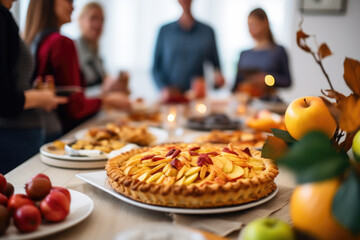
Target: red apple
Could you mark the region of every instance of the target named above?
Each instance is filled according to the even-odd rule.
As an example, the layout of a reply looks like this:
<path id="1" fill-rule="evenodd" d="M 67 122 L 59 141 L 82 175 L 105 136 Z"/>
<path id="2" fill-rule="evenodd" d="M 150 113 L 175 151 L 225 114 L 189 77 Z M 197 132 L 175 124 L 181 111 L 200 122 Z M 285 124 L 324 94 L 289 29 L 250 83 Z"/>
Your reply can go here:
<path id="1" fill-rule="evenodd" d="M 30 180 L 26 183 L 25 188 L 26 192 L 30 199 L 35 200 L 42 200 L 50 192 L 52 185 L 51 187 L 51 183 L 47 178 L 39 177 L 38 178 L 34 178 Z"/>
<path id="2" fill-rule="evenodd" d="M 58 222 L 64 220 L 68 214 L 70 210 L 70 202 L 67 196 L 61 192 L 56 190 L 52 190 L 41 202 L 40 205 L 40 209 L 43 216 L 46 220 L 53 222 Z"/>
<path id="3" fill-rule="evenodd" d="M 42 173 L 40 173 L 31 178 L 32 179 L 40 178 L 44 178 L 51 182 L 49 177 L 46 175 Z"/>
<path id="4" fill-rule="evenodd" d="M 42 218 L 41 219 L 41 214 L 38 208 L 34 206 L 30 205 L 26 205 L 21 207 L 16 210 L 13 216 L 14 220 L 14 223 L 17 229 L 21 232 L 31 232 L 37 229 L 39 226 L 41 222 Z"/>
<path id="5" fill-rule="evenodd" d="M 35 204 L 27 195 L 23 194 L 16 194 L 11 196 L 8 202 L 8 208 L 11 213 L 13 213 L 19 208 L 22 206 L 27 205 L 32 205 L 34 206 Z"/>
<path id="6" fill-rule="evenodd" d="M 14 186 L 9 182 L 7 182 L 7 184 L 6 188 L 5 193 L 4 193 L 7 198 L 10 198 L 14 193 Z"/>
<path id="7" fill-rule="evenodd" d="M 0 193 L 0 205 L 2 205 L 6 207 L 7 207 L 8 201 L 8 199 L 4 194 Z"/>
<path id="8" fill-rule="evenodd" d="M 51 191 L 59 191 L 63 193 L 69 200 L 71 203 L 71 195 L 68 189 L 61 187 L 57 186 L 53 186 Z"/>
<path id="9" fill-rule="evenodd" d="M 0 173 L 0 193 L 4 193 L 6 189 L 7 181 L 5 177 Z"/>
<path id="10" fill-rule="evenodd" d="M 11 216 L 7 208 L 1 205 L 0 206 L 0 236 L 5 233 L 10 223 L 10 220 Z"/>

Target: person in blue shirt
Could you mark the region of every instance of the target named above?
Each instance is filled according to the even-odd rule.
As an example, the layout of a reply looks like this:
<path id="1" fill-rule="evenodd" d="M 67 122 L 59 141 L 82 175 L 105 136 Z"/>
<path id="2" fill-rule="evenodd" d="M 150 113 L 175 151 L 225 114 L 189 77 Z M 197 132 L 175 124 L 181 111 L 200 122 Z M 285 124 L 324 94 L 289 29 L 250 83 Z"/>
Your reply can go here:
<path id="1" fill-rule="evenodd" d="M 221 87 L 224 83 L 224 79 L 220 72 L 220 65 L 215 38 L 214 32 L 212 28 L 194 19 L 191 10 L 191 6 L 192 0 L 178 0 L 183 10 L 183 12 L 179 20 L 162 26 L 159 32 L 155 50 L 153 69 L 153 75 L 156 85 L 162 92 L 163 100 L 173 97 L 181 95 L 191 88 L 191 83 L 195 78 L 204 76 L 203 65 L 206 62 L 211 63 L 217 71 L 215 71 L 215 87 Z"/>
<path id="2" fill-rule="evenodd" d="M 275 43 L 269 24 L 268 18 L 264 10 L 260 8 L 257 8 L 250 12 L 248 19 L 249 32 L 254 40 L 255 44 L 254 48 L 241 52 L 239 61 L 238 62 L 238 68 L 235 83 L 232 89 L 233 92 L 240 91 L 245 91 L 249 89 L 249 85 L 252 89 L 252 92 L 259 97 L 266 97 L 265 95 L 269 92 L 270 88 L 266 84 L 264 79 L 266 75 L 272 75 L 275 80 L 274 87 L 289 87 L 291 84 L 291 80 L 288 62 L 288 57 L 285 48 Z M 273 86 L 270 90 L 274 90 Z"/>

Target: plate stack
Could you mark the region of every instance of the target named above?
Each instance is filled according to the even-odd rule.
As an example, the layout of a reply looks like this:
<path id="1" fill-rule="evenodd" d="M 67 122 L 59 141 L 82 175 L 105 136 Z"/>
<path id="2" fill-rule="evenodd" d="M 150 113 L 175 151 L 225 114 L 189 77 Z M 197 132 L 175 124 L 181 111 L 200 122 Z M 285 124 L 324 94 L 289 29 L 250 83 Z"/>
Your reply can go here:
<path id="1" fill-rule="evenodd" d="M 72 155 L 68 153 L 64 150 L 56 148 L 53 142 L 44 145 L 40 148 L 41 160 L 48 165 L 62 168 L 79 169 L 89 169 L 104 168 L 108 157 L 105 153 L 94 155 L 90 154 Z"/>

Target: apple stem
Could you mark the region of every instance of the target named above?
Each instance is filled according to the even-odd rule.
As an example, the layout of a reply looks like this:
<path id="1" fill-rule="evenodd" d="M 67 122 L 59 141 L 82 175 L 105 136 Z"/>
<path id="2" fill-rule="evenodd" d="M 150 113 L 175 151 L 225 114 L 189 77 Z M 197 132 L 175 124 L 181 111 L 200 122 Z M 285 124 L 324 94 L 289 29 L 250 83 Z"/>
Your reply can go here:
<path id="1" fill-rule="evenodd" d="M 307 102 L 305 97 L 304 100 L 306 107 L 310 107 L 309 106 Z"/>

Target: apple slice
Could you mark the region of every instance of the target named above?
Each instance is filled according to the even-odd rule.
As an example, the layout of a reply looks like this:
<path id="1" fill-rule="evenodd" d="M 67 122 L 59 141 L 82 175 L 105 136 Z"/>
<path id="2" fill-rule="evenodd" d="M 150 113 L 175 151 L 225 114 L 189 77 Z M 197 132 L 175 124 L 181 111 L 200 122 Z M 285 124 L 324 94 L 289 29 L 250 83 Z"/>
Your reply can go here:
<path id="1" fill-rule="evenodd" d="M 214 165 L 220 168 L 221 169 L 223 169 L 224 163 L 217 157 L 213 157 L 212 160 Z"/>
<path id="2" fill-rule="evenodd" d="M 235 180 L 241 178 L 244 174 L 244 169 L 241 167 L 235 164 L 233 166 L 233 170 L 229 173 L 227 175 L 230 179 Z"/>
<path id="3" fill-rule="evenodd" d="M 223 163 L 224 164 L 222 169 L 225 173 L 229 173 L 232 172 L 233 168 L 234 165 L 232 161 L 226 158 L 219 158 Z"/>

